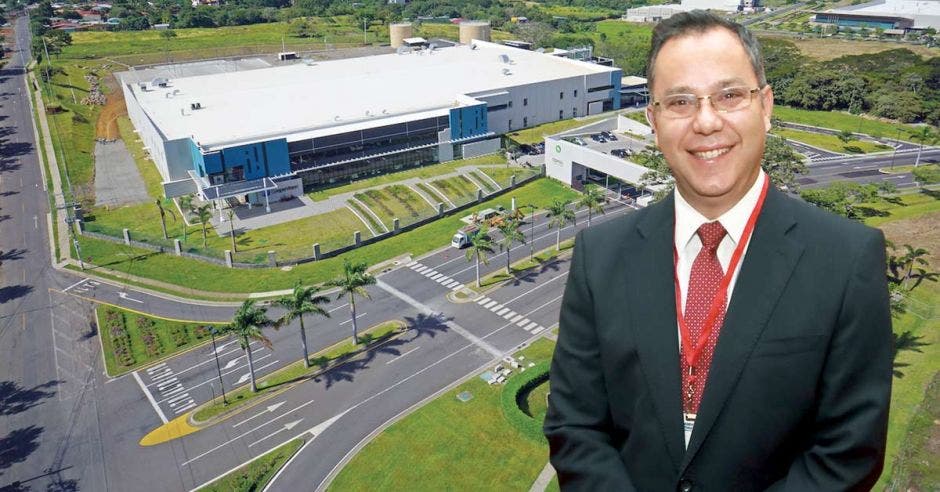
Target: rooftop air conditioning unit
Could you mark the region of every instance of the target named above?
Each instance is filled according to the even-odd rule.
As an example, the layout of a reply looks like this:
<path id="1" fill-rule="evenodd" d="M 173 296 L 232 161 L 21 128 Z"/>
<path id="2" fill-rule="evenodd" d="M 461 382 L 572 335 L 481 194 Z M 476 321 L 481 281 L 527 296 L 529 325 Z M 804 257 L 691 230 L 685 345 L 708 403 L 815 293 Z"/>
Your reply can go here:
<path id="1" fill-rule="evenodd" d="M 139 85 L 140 90 L 145 91 L 147 90 L 147 85 L 145 82 L 141 82 L 137 85 Z"/>
<path id="2" fill-rule="evenodd" d="M 152 80 L 151 85 L 152 85 L 160 87 L 166 87 L 170 81 L 166 78 L 162 77 L 157 77 Z"/>
<path id="3" fill-rule="evenodd" d="M 197 102 L 193 102 L 195 103 L 191 103 L 190 106 L 191 110 L 197 110 L 202 109 L 201 103 Z"/>
<path id="4" fill-rule="evenodd" d="M 503 68 L 502 70 L 502 74 L 506 76 L 508 76 L 512 74 L 511 70 L 507 68 Z"/>
<path id="5" fill-rule="evenodd" d="M 510 63 L 510 59 L 508 55 L 504 54 L 500 54 L 498 57 L 499 61 L 505 64 L 509 64 Z"/>

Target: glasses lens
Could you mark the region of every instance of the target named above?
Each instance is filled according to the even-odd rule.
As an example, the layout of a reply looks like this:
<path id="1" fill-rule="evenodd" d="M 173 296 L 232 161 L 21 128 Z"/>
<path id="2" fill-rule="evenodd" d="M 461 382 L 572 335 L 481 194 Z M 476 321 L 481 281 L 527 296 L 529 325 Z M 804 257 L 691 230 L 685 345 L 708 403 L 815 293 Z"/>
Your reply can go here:
<path id="1" fill-rule="evenodd" d="M 743 109 L 749 105 L 751 97 L 751 93 L 749 89 L 744 87 L 733 87 L 724 89 L 711 97 L 712 102 L 718 111 L 728 112 Z"/>
<path id="2" fill-rule="evenodd" d="M 686 117 L 694 114 L 696 109 L 698 100 L 694 95 L 684 94 L 676 94 L 665 97 L 662 101 L 662 105 L 666 113 L 674 117 Z"/>

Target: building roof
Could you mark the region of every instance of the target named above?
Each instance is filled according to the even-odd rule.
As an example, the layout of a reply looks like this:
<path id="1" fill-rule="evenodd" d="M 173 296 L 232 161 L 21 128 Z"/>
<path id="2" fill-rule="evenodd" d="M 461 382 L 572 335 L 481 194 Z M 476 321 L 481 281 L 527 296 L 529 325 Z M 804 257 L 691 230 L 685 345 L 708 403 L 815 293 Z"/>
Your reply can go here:
<path id="1" fill-rule="evenodd" d="M 176 78 L 170 77 L 167 87 L 152 87 L 142 90 L 138 84 L 140 75 L 126 72 L 121 75 L 151 120 L 169 140 L 191 137 L 206 150 L 284 137 L 291 141 L 448 114 L 451 108 L 478 104 L 476 100 L 466 95 L 562 78 L 614 71 L 618 69 L 557 57 L 482 41 L 473 41 L 474 49 L 465 45 L 431 51 L 425 50 L 404 54 L 393 54 L 320 62 L 307 61 L 278 67 Z M 191 110 L 192 103 L 199 103 L 203 109 Z M 510 62 L 506 63 L 499 55 L 508 55 Z"/>
<path id="2" fill-rule="evenodd" d="M 635 76 L 623 76 L 622 79 L 622 86 L 634 86 L 647 84 L 647 79 L 643 77 Z"/>
<path id="3" fill-rule="evenodd" d="M 864 15 L 875 17 L 883 17 L 891 19 L 905 18 L 914 20 L 914 27 L 921 28 L 931 27 L 940 28 L 940 0 L 877 0 L 859 5 L 853 5 L 829 10 L 825 13 Z"/>

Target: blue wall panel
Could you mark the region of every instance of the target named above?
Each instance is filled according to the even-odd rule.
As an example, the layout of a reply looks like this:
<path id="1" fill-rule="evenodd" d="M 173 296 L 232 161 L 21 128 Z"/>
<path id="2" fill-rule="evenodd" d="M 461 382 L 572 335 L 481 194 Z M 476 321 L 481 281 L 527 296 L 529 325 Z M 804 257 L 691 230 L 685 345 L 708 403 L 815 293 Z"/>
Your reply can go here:
<path id="1" fill-rule="evenodd" d="M 250 180 L 290 173 L 290 166 L 288 150 L 286 139 L 280 139 L 232 147 L 205 154 L 190 140 L 194 168 L 201 177 L 211 174 L 221 173 L 236 167 L 243 167 L 243 179 Z"/>
<path id="2" fill-rule="evenodd" d="M 482 134 L 488 131 L 486 102 L 478 105 L 450 109 L 449 119 L 449 123 L 451 130 L 451 139 L 457 139 Z"/>
<path id="3" fill-rule="evenodd" d="M 287 174 L 291 172 L 287 141 L 284 139 L 264 142 L 264 147 L 268 165 L 268 176 Z"/>
<path id="4" fill-rule="evenodd" d="M 611 95 L 613 103 L 613 109 L 616 110 L 621 108 L 621 97 L 620 93 L 622 86 L 622 70 L 616 70 L 611 73 L 611 85 L 614 87 L 611 91 Z"/>

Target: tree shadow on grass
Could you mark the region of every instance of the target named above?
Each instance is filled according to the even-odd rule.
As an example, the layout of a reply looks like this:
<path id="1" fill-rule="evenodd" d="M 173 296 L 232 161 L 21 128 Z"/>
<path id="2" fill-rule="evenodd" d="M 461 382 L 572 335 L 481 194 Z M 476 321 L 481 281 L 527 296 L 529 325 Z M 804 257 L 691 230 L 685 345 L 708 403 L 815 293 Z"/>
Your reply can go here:
<path id="1" fill-rule="evenodd" d="M 0 415 L 13 415 L 27 410 L 41 403 L 42 401 L 55 395 L 55 389 L 61 381 L 52 380 L 43 384 L 28 388 L 20 387 L 16 382 L 10 381 L 0 381 Z"/>
<path id="2" fill-rule="evenodd" d="M 144 260 L 162 253 L 154 251 L 148 253 L 131 256 L 127 258 L 113 261 L 106 263 L 98 265 L 104 267 L 126 263 L 131 263 Z M 91 261 L 89 258 L 87 261 Z"/>
<path id="3" fill-rule="evenodd" d="M 17 298 L 24 297 L 29 294 L 34 290 L 33 286 L 27 285 L 13 285 L 0 288 L 0 304 L 4 303 Z"/>
<path id="4" fill-rule="evenodd" d="M 940 190 L 933 190 L 925 188 L 920 189 L 920 193 L 931 197 L 935 199 L 940 200 Z"/>
<path id="5" fill-rule="evenodd" d="M 39 446 L 39 438 L 43 431 L 43 427 L 32 425 L 27 427 L 21 428 L 13 431 L 4 437 L 0 438 L 0 470 L 10 467 L 15 463 L 24 462 Z"/>

